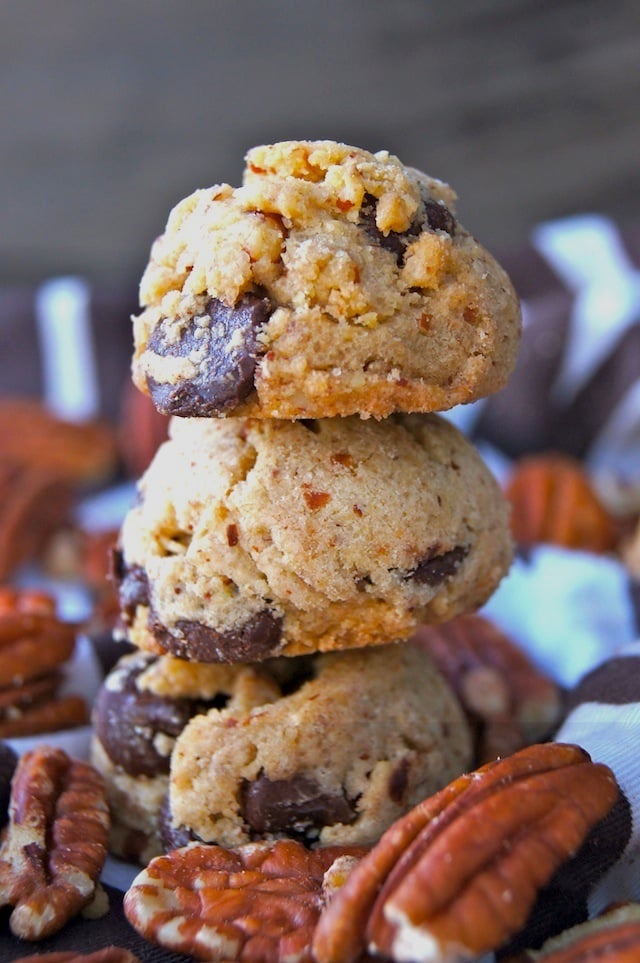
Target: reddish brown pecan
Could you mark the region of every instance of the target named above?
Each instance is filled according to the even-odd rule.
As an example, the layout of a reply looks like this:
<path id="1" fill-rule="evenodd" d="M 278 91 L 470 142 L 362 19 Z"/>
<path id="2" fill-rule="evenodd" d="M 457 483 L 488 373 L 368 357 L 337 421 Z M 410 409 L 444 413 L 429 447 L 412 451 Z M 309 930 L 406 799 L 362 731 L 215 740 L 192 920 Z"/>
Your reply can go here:
<path id="1" fill-rule="evenodd" d="M 87 954 L 81 951 L 63 951 L 32 954 L 15 960 L 14 963 L 140 963 L 138 957 L 125 948 L 114 946 L 108 946 Z"/>
<path id="2" fill-rule="evenodd" d="M 66 481 L 42 469 L 14 461 L 3 454 L 0 464 L 0 579 L 6 578 L 22 564 L 38 557 L 44 550 L 54 533 L 68 522 L 73 496 L 72 489 Z"/>
<path id="3" fill-rule="evenodd" d="M 478 764 L 512 753 L 526 745 L 548 738 L 559 721 L 562 705 L 560 689 L 552 680 L 534 666 L 524 652 L 487 618 L 476 614 L 460 616 L 441 625 L 420 627 L 414 637 L 415 642 L 427 650 L 459 698 L 476 732 L 476 756 Z"/>
<path id="4" fill-rule="evenodd" d="M 610 812 L 620 794 L 610 769 L 591 762 L 586 752 L 575 746 L 552 743 L 528 747 L 508 758 L 492 762 L 473 773 L 462 776 L 417 807 L 391 827 L 358 866 L 321 915 L 312 947 L 317 963 L 352 963 L 366 947 L 393 960 L 435 963 L 460 963 L 502 946 L 526 924 L 540 890 L 579 849 L 593 827 Z"/>
<path id="5" fill-rule="evenodd" d="M 78 423 L 61 419 L 36 400 L 16 397 L 0 399 L 0 449 L 4 458 L 75 485 L 105 481 L 114 473 L 118 463 L 118 449 L 114 431 L 106 423 L 95 421 Z"/>
<path id="6" fill-rule="evenodd" d="M 96 770 L 88 764 L 71 758 L 61 749 L 42 746 L 21 757 L 13 778 L 9 812 L 10 820 L 0 847 L 0 905 L 14 906 L 9 922 L 13 933 L 26 940 L 38 940 L 56 932 L 92 900 L 106 856 L 109 818 L 103 782 Z"/>
<path id="7" fill-rule="evenodd" d="M 613 550 L 618 538 L 617 527 L 613 518 L 601 503 L 580 463 L 564 455 L 551 453 L 523 458 L 516 466 L 506 486 L 505 493 L 512 506 L 511 524 L 514 537 L 518 545 L 529 546 L 546 542 L 569 548 L 586 550 L 598 553 Z"/>
<path id="8" fill-rule="evenodd" d="M 323 879 L 336 860 L 348 855 L 358 857 L 365 852 L 360 848 L 331 847 L 310 851 L 297 842 L 280 840 L 273 843 L 255 843 L 229 850 L 213 845 L 193 845 L 154 859 L 134 881 L 124 898 L 125 914 L 134 927 L 146 938 L 173 950 L 204 960 L 235 960 L 249 963 L 311 963 L 311 939 L 323 902 Z M 335 891 L 339 874 L 330 875 L 329 890 Z"/>

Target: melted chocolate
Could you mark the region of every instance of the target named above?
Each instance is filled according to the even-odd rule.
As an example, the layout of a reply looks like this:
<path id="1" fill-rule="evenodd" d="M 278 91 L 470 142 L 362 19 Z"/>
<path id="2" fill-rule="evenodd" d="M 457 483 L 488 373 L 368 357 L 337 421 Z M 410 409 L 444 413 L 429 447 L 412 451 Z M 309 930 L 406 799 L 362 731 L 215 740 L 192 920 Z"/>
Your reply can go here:
<path id="1" fill-rule="evenodd" d="M 182 637 L 171 634 L 163 625 L 154 620 L 150 628 L 155 638 L 165 651 L 175 656 L 201 662 L 252 662 L 261 661 L 274 655 L 279 646 L 282 635 L 282 620 L 269 610 L 265 610 L 250 619 L 237 629 L 222 632 L 199 622 L 183 620 L 177 622 L 176 627 Z"/>
<path id="2" fill-rule="evenodd" d="M 432 230 L 441 230 L 451 235 L 455 234 L 456 222 L 451 212 L 443 203 L 439 202 L 428 196 L 424 197 L 422 205 L 408 229 L 403 232 L 390 231 L 386 233 L 379 230 L 376 221 L 377 199 L 374 195 L 366 193 L 364 197 L 359 214 L 359 223 L 370 238 L 384 249 L 389 251 L 394 255 L 399 266 L 403 263 L 405 250 L 408 244 L 426 228 Z"/>
<path id="3" fill-rule="evenodd" d="M 162 802 L 159 813 L 159 834 L 161 842 L 165 852 L 182 847 L 191 842 L 202 840 L 191 830 L 184 826 L 175 827 L 172 822 L 172 817 L 170 803 L 170 795 L 168 792 Z"/>
<path id="4" fill-rule="evenodd" d="M 333 794 L 323 793 L 315 781 L 307 775 L 298 774 L 288 780 L 272 781 L 262 774 L 254 782 L 244 782 L 241 794 L 241 810 L 243 818 L 254 836 L 259 837 L 265 834 L 283 834 L 308 841 L 316 839 L 322 827 L 338 823 L 351 824 L 356 818 L 357 814 L 352 804 L 344 794 Z"/>
<path id="5" fill-rule="evenodd" d="M 150 606 L 150 590 L 148 578 L 145 570 L 139 565 L 126 566 L 121 550 L 114 550 L 111 557 L 112 565 L 112 575 L 118 587 L 119 601 L 121 615 L 126 624 L 131 624 L 135 616 L 137 606 Z"/>
<path id="6" fill-rule="evenodd" d="M 137 687 L 137 677 L 154 661 L 150 658 L 130 663 L 127 667 L 116 670 L 119 683 L 117 688 L 103 683 L 96 698 L 93 719 L 96 734 L 106 752 L 112 761 L 130 775 L 151 777 L 169 772 L 170 756 L 159 753 L 154 742 L 159 733 L 175 740 L 195 712 L 206 710 L 210 705 L 195 700 L 165 698 Z"/>
<path id="7" fill-rule="evenodd" d="M 456 573 L 469 551 L 468 546 L 456 546 L 455 548 L 441 554 L 431 554 L 419 562 L 414 570 L 406 575 L 406 579 L 431 586 L 436 586 Z"/>
<path id="8" fill-rule="evenodd" d="M 183 329 L 178 341 L 166 339 L 160 327 L 155 328 L 149 341 L 148 349 L 161 357 L 170 356 L 187 357 L 194 353 L 204 357 L 194 378 L 174 385 L 158 382 L 150 376 L 146 380 L 156 408 L 164 414 L 191 417 L 210 417 L 232 411 L 242 403 L 254 389 L 254 376 L 260 349 L 258 335 L 269 317 L 272 307 L 268 299 L 248 292 L 232 308 L 215 298 L 209 302 L 207 309 L 211 322 L 210 326 L 199 325 L 194 318 Z"/>

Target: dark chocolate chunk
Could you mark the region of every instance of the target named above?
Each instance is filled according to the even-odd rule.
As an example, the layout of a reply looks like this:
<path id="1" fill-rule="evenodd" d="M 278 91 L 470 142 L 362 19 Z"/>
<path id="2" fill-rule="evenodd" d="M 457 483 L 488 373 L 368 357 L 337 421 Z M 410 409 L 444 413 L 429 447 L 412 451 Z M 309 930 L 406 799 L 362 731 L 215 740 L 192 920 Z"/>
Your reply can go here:
<path id="1" fill-rule="evenodd" d="M 389 251 L 395 255 L 398 264 L 402 263 L 405 248 L 408 240 L 402 233 L 391 231 L 385 234 L 377 228 L 376 217 L 377 198 L 370 194 L 365 194 L 360 210 L 360 223 L 369 237 L 384 249 Z"/>
<path id="2" fill-rule="evenodd" d="M 415 569 L 406 575 L 406 579 L 431 586 L 435 586 L 456 573 L 469 551 L 468 546 L 456 546 L 455 548 L 441 554 L 436 554 L 438 549 L 419 562 Z"/>
<path id="3" fill-rule="evenodd" d="M 114 671 L 107 682 L 102 685 L 96 698 L 93 717 L 95 732 L 104 749 L 114 763 L 133 776 L 153 776 L 169 773 L 170 756 L 159 752 L 156 746 L 156 737 L 161 734 L 173 739 L 178 736 L 192 716 L 199 711 L 204 711 L 212 705 L 194 700 L 165 698 L 137 687 L 137 678 L 153 661 L 153 657 L 139 657 Z"/>
<path id="4" fill-rule="evenodd" d="M 403 757 L 394 768 L 389 779 L 389 795 L 393 802 L 399 804 L 402 802 L 408 786 L 409 764 L 407 757 Z"/>
<path id="5" fill-rule="evenodd" d="M 4 742 L 0 741 L 0 827 L 7 821 L 12 778 L 18 761 L 18 756 L 10 746 Z"/>
<path id="6" fill-rule="evenodd" d="M 289 780 L 270 780 L 262 774 L 254 782 L 244 782 L 241 793 L 241 810 L 243 818 L 256 838 L 266 834 L 283 834 L 306 841 L 311 841 L 316 838 L 323 827 L 338 823 L 349 824 L 355 820 L 357 814 L 352 804 L 344 794 L 324 794 L 314 779 L 304 774 L 298 774 Z"/>
<path id="7" fill-rule="evenodd" d="M 455 232 L 456 226 L 456 222 L 454 217 L 448 207 L 442 202 L 437 201 L 431 198 L 424 199 L 424 218 L 429 227 L 433 230 L 441 230 L 452 236 Z"/>
<path id="8" fill-rule="evenodd" d="M 128 566 L 124 560 L 123 553 L 119 550 L 114 550 L 111 555 L 112 576 L 118 587 L 119 601 L 121 616 L 128 625 L 133 621 L 138 606 L 150 606 L 150 590 L 148 578 L 145 570 L 140 566 L 136 565 Z"/>
<path id="9" fill-rule="evenodd" d="M 164 414 L 192 417 L 211 417 L 232 411 L 245 401 L 254 388 L 254 376 L 260 349 L 258 335 L 273 309 L 268 299 L 248 292 L 232 308 L 215 298 L 206 306 L 211 325 L 204 325 L 193 319 L 184 327 L 178 340 L 169 340 L 158 326 L 153 332 L 148 345 L 149 350 L 160 356 L 189 357 L 193 352 L 202 357 L 197 375 L 193 379 L 174 384 L 160 383 L 151 377 L 147 378 L 148 388 L 155 405 Z"/>
<path id="10" fill-rule="evenodd" d="M 177 827 L 173 825 L 170 803 L 170 794 L 167 792 L 160 807 L 158 824 L 160 839 L 165 852 L 182 847 L 191 842 L 197 842 L 202 840 L 191 830 L 184 826 Z"/>
<path id="11" fill-rule="evenodd" d="M 176 628 L 181 636 L 174 635 L 156 620 L 151 620 L 150 628 L 155 638 L 165 651 L 177 657 L 208 663 L 227 662 L 231 663 L 260 661 L 273 656 L 280 644 L 282 633 L 282 619 L 270 611 L 265 609 L 236 629 L 223 632 L 199 622 L 183 620 L 177 621 Z"/>
<path id="12" fill-rule="evenodd" d="M 360 218 L 359 222 L 369 237 L 383 248 L 394 254 L 398 265 L 402 265 L 406 246 L 426 227 L 431 230 L 441 230 L 451 235 L 455 234 L 456 222 L 451 212 L 444 203 L 435 200 L 428 196 L 423 197 L 423 203 L 408 229 L 403 232 L 390 231 L 386 233 L 379 230 L 376 221 L 377 198 L 367 192 L 364 196 L 360 211 Z"/>

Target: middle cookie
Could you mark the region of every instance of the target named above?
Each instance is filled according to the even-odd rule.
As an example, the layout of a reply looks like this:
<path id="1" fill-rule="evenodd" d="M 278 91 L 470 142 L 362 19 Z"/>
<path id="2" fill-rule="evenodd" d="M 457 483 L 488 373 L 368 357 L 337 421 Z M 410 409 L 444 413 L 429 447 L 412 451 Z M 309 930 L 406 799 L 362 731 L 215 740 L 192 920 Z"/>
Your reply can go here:
<path id="1" fill-rule="evenodd" d="M 125 518 L 115 565 L 122 615 L 131 641 L 140 648 L 202 662 L 254 662 L 273 656 L 377 645 L 405 638 L 422 622 L 439 622 L 481 606 L 506 572 L 512 556 L 506 504 L 496 482 L 473 447 L 449 422 L 434 415 L 409 415 L 376 422 L 352 418 L 292 422 L 236 418 L 219 420 L 173 419 L 169 441 L 164 444 L 139 484 L 137 502 Z"/>

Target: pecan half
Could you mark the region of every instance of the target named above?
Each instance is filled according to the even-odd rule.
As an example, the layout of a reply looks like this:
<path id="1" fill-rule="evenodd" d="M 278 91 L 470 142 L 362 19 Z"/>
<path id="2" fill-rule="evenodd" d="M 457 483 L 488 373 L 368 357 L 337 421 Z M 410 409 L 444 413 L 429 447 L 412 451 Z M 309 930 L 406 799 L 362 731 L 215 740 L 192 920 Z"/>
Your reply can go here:
<path id="1" fill-rule="evenodd" d="M 614 776 L 606 766 L 592 763 L 586 752 L 576 746 L 553 743 L 528 747 L 508 758 L 489 763 L 473 773 L 464 775 L 416 807 L 390 828 L 357 867 L 321 915 L 312 947 L 318 963 L 352 963 L 366 947 L 395 960 L 417 963 L 460 963 L 502 946 L 527 923 L 538 894 L 563 864 L 576 854 L 594 826 L 610 812 L 620 795 Z"/>
<path id="2" fill-rule="evenodd" d="M 50 698 L 46 701 L 19 708 L 14 715 L 9 715 L 0 721 L 0 738 L 5 739 L 57 732 L 89 724 L 89 710 L 84 697 L 74 694 L 68 694 Z"/>
<path id="3" fill-rule="evenodd" d="M 421 626 L 412 639 L 428 652 L 457 695 L 469 718 L 476 735 L 476 758 L 478 764 L 512 753 L 526 745 L 548 738 L 559 722 L 562 706 L 561 691 L 553 681 L 536 668 L 523 651 L 518 648 L 505 633 L 483 616 L 475 614 L 460 616 L 438 626 Z"/>
<path id="4" fill-rule="evenodd" d="M 115 946 L 108 946 L 89 953 L 85 953 L 72 950 L 68 951 L 56 951 L 32 954 L 13 961 L 15 963 L 140 963 L 139 958 L 130 951 L 124 948 Z"/>
<path id="5" fill-rule="evenodd" d="M 310 851 L 295 841 L 280 840 L 273 843 L 255 843 L 229 850 L 213 845 L 192 845 L 153 859 L 144 871 L 137 876 L 124 898 L 124 912 L 129 921 L 142 936 L 172 950 L 210 961 L 230 960 L 266 963 L 311 963 L 310 943 L 323 903 L 323 878 L 337 859 L 346 855 L 363 856 L 362 848 L 331 847 Z M 329 888 L 336 888 L 335 874 Z"/>
<path id="6" fill-rule="evenodd" d="M 55 933 L 91 901 L 106 857 L 109 818 L 103 782 L 97 771 L 89 764 L 70 758 L 62 749 L 42 746 L 27 753 L 20 759 L 12 783 L 9 823 L 0 846 L 0 906 L 14 906 L 10 919 L 11 930 L 16 936 L 28 940 L 38 940 Z"/>
<path id="7" fill-rule="evenodd" d="M 0 463 L 0 579 L 6 578 L 22 564 L 39 556 L 44 550 L 52 535 L 68 521 L 73 497 L 72 489 L 67 481 L 39 468 L 12 461 L 3 453 Z"/>
<path id="8" fill-rule="evenodd" d="M 115 473 L 119 455 L 115 432 L 104 422 L 71 422 L 60 418 L 35 399 L 9 397 L 0 400 L 0 450 L 5 458 L 75 485 L 105 481 Z"/>
<path id="9" fill-rule="evenodd" d="M 71 624 L 60 621 L 55 615 L 23 611 L 18 607 L 12 611 L 8 608 L 0 612 L 0 687 L 19 685 L 26 681 L 39 677 L 56 669 L 72 655 L 75 643 L 75 627 Z"/>
<path id="10" fill-rule="evenodd" d="M 530 546 L 540 543 L 551 543 L 571 549 L 579 549 L 600 553 L 612 550 L 616 544 L 618 535 L 614 519 L 601 503 L 580 463 L 565 455 L 550 453 L 523 458 L 517 463 L 505 489 L 505 495 L 512 505 L 511 524 L 514 538 L 520 546 Z"/>

